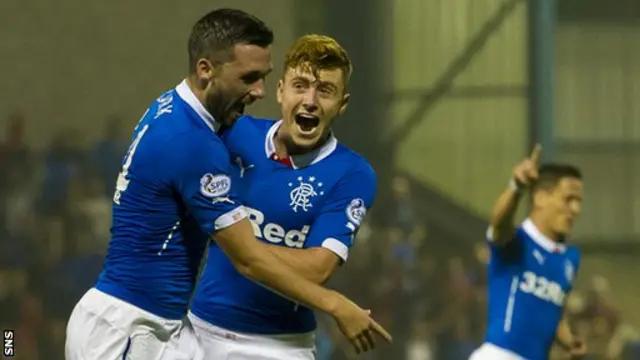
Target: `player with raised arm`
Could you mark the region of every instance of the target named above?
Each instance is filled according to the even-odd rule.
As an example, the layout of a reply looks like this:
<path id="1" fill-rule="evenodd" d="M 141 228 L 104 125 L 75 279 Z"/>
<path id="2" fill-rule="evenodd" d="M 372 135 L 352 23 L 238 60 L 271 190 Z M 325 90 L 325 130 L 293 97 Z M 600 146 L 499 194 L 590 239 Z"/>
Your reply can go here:
<path id="1" fill-rule="evenodd" d="M 491 252 L 489 267 L 489 309 L 485 343 L 471 355 L 471 360 L 547 360 L 554 340 L 575 357 L 586 355 L 585 343 L 573 335 L 564 315 L 565 302 L 572 288 L 580 263 L 580 254 L 577 248 L 566 244 L 574 223 L 581 211 L 583 182 L 581 172 L 574 166 L 562 164 L 547 164 L 539 167 L 541 148 L 537 144 L 530 157 L 515 167 L 510 185 L 496 201 L 487 235 Z M 530 195 L 532 208 L 527 219 L 516 228 L 514 222 L 515 214 L 521 198 L 527 191 Z"/>
<path id="2" fill-rule="evenodd" d="M 220 9 L 205 15 L 193 27 L 188 43 L 190 69 L 188 77 L 175 88 L 163 94 L 151 105 L 134 130 L 132 143 L 124 159 L 113 200 L 112 234 L 103 270 L 94 288 L 89 290 L 74 308 L 67 327 L 66 358 L 70 360 L 117 360 L 199 359 L 202 355 L 186 315 L 202 256 L 210 238 L 224 251 L 240 273 L 273 288 L 302 303 L 333 315 L 344 334 L 359 348 L 366 348 L 372 332 L 389 335 L 361 309 L 341 295 L 306 279 L 269 250 L 269 246 L 256 240 L 251 223 L 235 191 L 230 172 L 231 168 L 229 153 L 216 133 L 221 126 L 230 126 L 242 115 L 245 106 L 264 96 L 264 79 L 271 70 L 270 51 L 273 35 L 270 29 L 257 18 L 238 10 Z"/>
<path id="3" fill-rule="evenodd" d="M 367 211 L 374 201 L 377 183 L 374 171 L 364 158 L 338 143 L 331 131 L 332 122 L 345 112 L 349 99 L 347 87 L 352 68 L 348 54 L 335 39 L 320 35 L 307 35 L 298 39 L 285 56 L 283 79 L 278 82 L 277 99 L 281 106 L 282 120 L 258 119 L 248 116 L 241 117 L 233 128 L 224 132 L 222 137 L 236 164 L 232 177 L 251 220 L 257 238 L 273 246 L 275 253 L 298 273 L 321 285 L 332 275 L 338 265 L 346 261 L 356 233 Z M 313 311 L 273 292 L 242 276 L 218 247 L 212 244 L 209 249 L 207 261 L 192 303 L 190 316 L 206 355 L 209 359 L 307 360 L 315 358 L 314 332 L 316 323 Z"/>

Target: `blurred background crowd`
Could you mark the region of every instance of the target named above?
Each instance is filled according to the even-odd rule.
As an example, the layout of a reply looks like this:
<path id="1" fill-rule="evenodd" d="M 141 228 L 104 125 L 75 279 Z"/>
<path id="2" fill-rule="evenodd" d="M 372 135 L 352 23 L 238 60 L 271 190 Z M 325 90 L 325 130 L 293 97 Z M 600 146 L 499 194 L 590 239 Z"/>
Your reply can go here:
<path id="1" fill-rule="evenodd" d="M 191 23 L 214 7 L 235 6 L 263 18 L 275 30 L 273 90 L 285 49 L 302 33 L 317 32 L 333 35 L 351 54 L 355 69 L 351 85 L 352 105 L 335 128 L 339 140 L 367 156 L 377 170 L 380 182 L 377 204 L 358 235 L 349 261 L 329 283 L 372 311 L 393 333 L 396 342 L 359 358 L 381 360 L 463 360 L 481 343 L 485 322 L 487 249 L 482 240 L 492 202 L 508 181 L 512 166 L 528 152 L 534 142 L 542 143 L 544 160 L 570 161 L 582 168 L 586 178 L 585 210 L 575 229 L 575 242 L 582 248 L 583 260 L 575 293 L 570 297 L 569 308 L 574 328 L 590 345 L 589 360 L 640 360 L 639 253 L 640 245 L 640 106 L 640 2 L 632 0 L 386 0 L 277 0 L 193 1 L 182 3 L 142 0 L 131 3 L 71 0 L 53 2 L 4 0 L 0 4 L 0 170 L 0 328 L 16 330 L 16 360 L 62 359 L 66 321 L 74 304 L 96 279 L 108 241 L 113 185 L 136 120 L 155 96 L 179 82 L 186 72 L 186 41 Z M 328 318 L 320 317 L 318 360 L 347 360 L 355 357 Z M 279 112 L 272 95 L 250 108 L 254 114 L 277 117 Z"/>

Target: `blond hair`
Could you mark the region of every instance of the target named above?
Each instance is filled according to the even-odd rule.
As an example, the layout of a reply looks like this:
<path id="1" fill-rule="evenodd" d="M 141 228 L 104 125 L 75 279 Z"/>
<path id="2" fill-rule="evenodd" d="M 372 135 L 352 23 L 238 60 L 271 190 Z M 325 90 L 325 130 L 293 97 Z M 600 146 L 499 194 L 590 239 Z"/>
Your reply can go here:
<path id="1" fill-rule="evenodd" d="M 352 65 L 348 54 L 344 48 L 334 39 L 328 36 L 316 34 L 309 34 L 298 38 L 294 44 L 289 49 L 285 57 L 284 66 L 285 74 L 288 69 L 301 69 L 304 71 L 309 71 L 317 77 L 317 72 L 321 70 L 326 70 L 341 69 L 343 73 L 346 86 L 352 72 Z"/>

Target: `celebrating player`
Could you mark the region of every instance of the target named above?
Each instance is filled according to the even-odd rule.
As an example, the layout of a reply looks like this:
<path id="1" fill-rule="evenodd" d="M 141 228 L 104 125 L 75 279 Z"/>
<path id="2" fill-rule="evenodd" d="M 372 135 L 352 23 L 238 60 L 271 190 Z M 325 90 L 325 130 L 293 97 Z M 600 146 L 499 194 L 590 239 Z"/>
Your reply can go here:
<path id="1" fill-rule="evenodd" d="M 573 282 L 580 264 L 580 252 L 575 248 L 564 243 L 581 211 L 582 193 L 582 176 L 579 170 L 571 165 L 553 164 L 538 166 L 541 150 L 537 145 L 531 156 L 515 167 L 511 184 L 500 196 L 495 204 L 491 224 L 487 234 L 491 250 L 491 258 L 489 266 L 489 313 L 485 343 L 471 356 L 471 360 L 547 360 L 552 344 L 556 341 L 576 358 L 586 354 L 586 345 L 573 335 L 563 314 L 566 299 L 573 286 Z M 529 191 L 532 202 L 532 209 L 528 218 L 515 230 L 514 219 L 518 204 L 525 190 Z"/>
<path id="2" fill-rule="evenodd" d="M 361 309 L 347 299 L 308 280 L 268 250 L 269 246 L 256 240 L 250 223 L 232 184 L 228 151 L 215 132 L 218 127 L 232 125 L 248 105 L 264 96 L 264 78 L 271 71 L 270 48 L 273 38 L 271 30 L 257 18 L 238 10 L 222 9 L 207 14 L 196 23 L 189 38 L 190 75 L 180 85 L 159 97 L 146 112 L 135 129 L 132 143 L 124 159 L 114 195 L 112 236 L 103 270 L 94 288 L 88 291 L 75 307 L 67 327 L 66 358 L 72 360 L 196 359 L 200 356 L 196 338 L 185 316 L 203 253 L 210 237 L 228 255 L 236 269 L 245 276 L 265 284 L 302 303 L 333 315 L 344 334 L 358 347 L 367 347 L 372 331 L 389 335 Z"/>
<path id="3" fill-rule="evenodd" d="M 296 272 L 319 284 L 327 280 L 339 264 L 346 261 L 356 233 L 375 196 L 377 182 L 373 170 L 365 159 L 337 142 L 331 131 L 331 123 L 346 110 L 349 99 L 347 86 L 351 72 L 351 62 L 345 50 L 332 38 L 319 35 L 306 35 L 297 40 L 285 57 L 283 78 L 278 82 L 277 99 L 282 109 L 282 121 L 258 119 L 247 116 L 240 118 L 233 128 L 221 135 L 237 166 L 232 176 L 251 219 L 256 238 L 285 250 L 276 254 L 292 266 Z M 243 277 L 216 245 L 209 248 L 206 265 L 192 303 L 190 316 L 208 359 L 285 359 L 292 360 L 314 359 L 314 332 L 316 325 L 313 311 L 281 296 Z"/>

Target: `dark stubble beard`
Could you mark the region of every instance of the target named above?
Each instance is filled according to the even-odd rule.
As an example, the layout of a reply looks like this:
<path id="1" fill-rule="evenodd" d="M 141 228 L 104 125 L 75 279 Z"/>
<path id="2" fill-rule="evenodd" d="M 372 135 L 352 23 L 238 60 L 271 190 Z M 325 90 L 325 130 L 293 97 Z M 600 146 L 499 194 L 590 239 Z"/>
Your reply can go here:
<path id="1" fill-rule="evenodd" d="M 224 90 L 217 86 L 215 90 L 208 95 L 206 101 L 206 108 L 214 118 L 216 122 L 218 122 L 225 126 L 229 126 L 232 124 L 228 124 L 229 120 L 229 115 L 232 103 L 230 96 L 227 95 Z"/>

